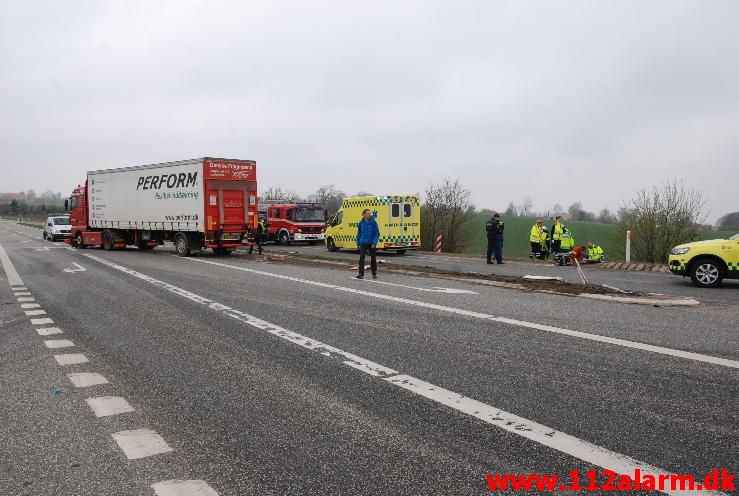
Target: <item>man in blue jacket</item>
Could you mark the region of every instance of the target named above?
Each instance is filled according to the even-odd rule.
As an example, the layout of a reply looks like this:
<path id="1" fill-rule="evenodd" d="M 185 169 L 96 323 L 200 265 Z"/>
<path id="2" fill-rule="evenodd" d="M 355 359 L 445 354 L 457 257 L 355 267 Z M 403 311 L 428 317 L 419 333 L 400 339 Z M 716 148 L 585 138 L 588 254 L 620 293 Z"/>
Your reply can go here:
<path id="1" fill-rule="evenodd" d="M 380 234 L 379 228 L 375 219 L 370 209 L 363 209 L 363 218 L 359 221 L 356 240 L 358 248 L 360 252 L 359 263 L 359 273 L 356 277 L 359 279 L 364 279 L 365 261 L 366 253 L 369 251 L 371 259 L 371 270 L 373 279 L 377 279 L 377 272 L 376 249 Z"/>

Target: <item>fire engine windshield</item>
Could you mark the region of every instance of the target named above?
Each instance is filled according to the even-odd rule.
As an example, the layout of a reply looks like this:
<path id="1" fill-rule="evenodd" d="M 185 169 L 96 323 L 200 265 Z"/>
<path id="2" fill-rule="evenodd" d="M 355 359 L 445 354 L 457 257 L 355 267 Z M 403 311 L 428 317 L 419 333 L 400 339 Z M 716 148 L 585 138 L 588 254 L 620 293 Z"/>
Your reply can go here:
<path id="1" fill-rule="evenodd" d="M 301 222 L 324 222 L 324 217 L 323 210 L 319 207 L 304 207 L 296 209 L 296 215 L 295 220 Z"/>

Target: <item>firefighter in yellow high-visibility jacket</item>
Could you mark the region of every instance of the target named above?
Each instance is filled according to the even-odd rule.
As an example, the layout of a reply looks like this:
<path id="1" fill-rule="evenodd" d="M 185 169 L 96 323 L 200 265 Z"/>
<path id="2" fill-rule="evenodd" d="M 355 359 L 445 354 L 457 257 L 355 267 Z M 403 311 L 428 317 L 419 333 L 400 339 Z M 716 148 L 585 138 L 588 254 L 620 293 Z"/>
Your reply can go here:
<path id="1" fill-rule="evenodd" d="M 605 261 L 604 250 L 596 243 L 591 241 L 588 243 L 587 254 L 588 262 L 592 263 Z"/>
<path id="2" fill-rule="evenodd" d="M 530 234 L 530 241 L 531 249 L 530 258 L 537 258 L 541 259 L 546 258 L 546 254 L 541 253 L 546 250 L 546 244 L 547 234 L 543 225 L 543 221 L 541 219 L 537 219 L 534 225 L 532 226 Z"/>
<path id="3" fill-rule="evenodd" d="M 562 216 L 555 216 L 555 222 L 552 226 L 549 233 L 550 239 L 550 253 L 555 254 L 559 252 L 562 244 L 563 235 L 567 229 L 562 222 Z"/>

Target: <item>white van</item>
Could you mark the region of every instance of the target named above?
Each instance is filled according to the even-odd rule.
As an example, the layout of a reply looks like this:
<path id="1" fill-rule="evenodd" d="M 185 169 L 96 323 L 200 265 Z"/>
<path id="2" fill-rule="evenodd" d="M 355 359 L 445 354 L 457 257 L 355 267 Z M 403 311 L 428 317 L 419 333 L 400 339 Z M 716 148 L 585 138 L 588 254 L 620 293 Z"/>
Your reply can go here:
<path id="1" fill-rule="evenodd" d="M 71 227 L 69 215 L 49 215 L 46 220 L 42 233 L 43 239 L 53 241 L 60 239 L 65 239 L 71 237 Z"/>

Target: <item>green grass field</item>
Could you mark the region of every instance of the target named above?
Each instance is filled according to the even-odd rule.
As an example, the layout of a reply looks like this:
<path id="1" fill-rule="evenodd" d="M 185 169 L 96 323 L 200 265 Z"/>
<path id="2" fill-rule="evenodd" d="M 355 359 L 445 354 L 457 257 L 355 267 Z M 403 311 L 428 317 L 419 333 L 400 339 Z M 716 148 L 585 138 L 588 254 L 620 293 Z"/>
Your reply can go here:
<path id="1" fill-rule="evenodd" d="M 606 258 L 612 260 L 619 260 L 612 243 L 616 227 L 614 225 L 577 221 L 564 221 L 566 225 L 574 235 L 576 245 L 586 245 L 589 240 L 597 242 L 605 251 Z M 510 217 L 504 216 L 505 228 L 504 258 L 527 258 L 530 252 L 529 235 L 536 218 L 522 217 Z M 485 256 L 487 242 L 485 224 L 490 217 L 486 215 L 478 215 L 465 224 L 465 229 L 469 229 L 473 237 L 473 243 L 463 252 Z M 701 239 L 713 239 L 730 236 L 737 233 L 720 231 L 704 231 L 701 235 Z M 550 228 L 553 221 L 545 221 L 545 225 Z"/>

